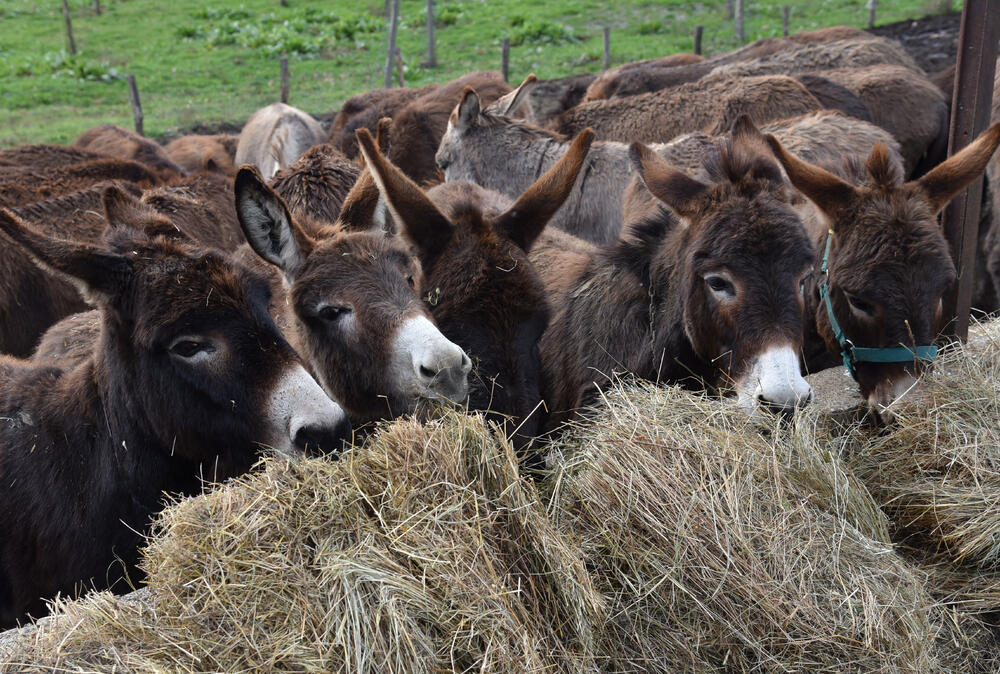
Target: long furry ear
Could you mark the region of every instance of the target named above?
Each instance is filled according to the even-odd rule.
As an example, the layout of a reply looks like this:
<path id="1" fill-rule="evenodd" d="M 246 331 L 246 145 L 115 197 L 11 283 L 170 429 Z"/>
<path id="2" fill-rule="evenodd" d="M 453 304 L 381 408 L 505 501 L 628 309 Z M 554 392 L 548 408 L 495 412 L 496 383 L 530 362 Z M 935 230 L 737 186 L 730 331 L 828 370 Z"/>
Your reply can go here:
<path id="1" fill-rule="evenodd" d="M 313 247 L 313 242 L 293 220 L 286 204 L 265 182 L 256 167 L 248 164 L 239 168 L 234 185 L 236 209 L 239 221 L 248 242 L 257 254 L 266 261 L 276 266 L 282 271 L 287 282 L 291 282 Z"/>
<path id="2" fill-rule="evenodd" d="M 486 107 L 486 111 L 503 116 L 510 116 L 523 102 L 525 98 L 538 82 L 538 78 L 533 74 L 529 74 L 521 84 L 517 88 L 497 99 Z"/>
<path id="3" fill-rule="evenodd" d="M 67 277 L 80 291 L 86 301 L 93 305 L 109 305 L 124 289 L 133 274 L 133 265 L 129 259 L 98 248 L 92 245 L 52 239 L 36 231 L 7 209 L 0 208 L 0 233 L 15 246 L 24 250 L 41 268 Z"/>
<path id="4" fill-rule="evenodd" d="M 964 149 L 952 156 L 925 175 L 912 183 L 921 189 L 935 213 L 940 211 L 956 196 L 977 178 L 981 175 L 1000 142 L 1000 123 L 995 123 Z"/>
<path id="5" fill-rule="evenodd" d="M 339 222 L 344 229 L 350 231 L 372 231 L 382 229 L 386 223 L 378 221 L 376 217 L 380 195 L 379 190 L 366 164 L 356 182 L 346 196 L 339 215 Z M 376 143 L 380 152 L 384 155 L 388 154 L 390 129 L 392 122 L 391 118 L 386 117 L 379 120 L 377 127 Z"/>
<path id="6" fill-rule="evenodd" d="M 633 166 L 637 172 L 640 179 L 653 196 L 662 202 L 679 216 L 683 220 L 687 221 L 694 213 L 694 205 L 697 199 L 708 190 L 709 186 L 693 178 L 684 172 L 672 166 L 646 145 L 636 142 L 630 146 L 629 155 Z"/>
<path id="7" fill-rule="evenodd" d="M 105 188 L 101 197 L 105 218 L 109 226 L 114 229 L 123 228 L 129 228 L 145 232 L 152 235 L 172 231 L 179 232 L 169 218 L 159 213 L 150 206 L 126 191 L 116 184 L 112 184 Z"/>
<path id="8" fill-rule="evenodd" d="M 389 162 L 376 146 L 375 141 L 367 129 L 361 128 L 356 131 L 356 137 L 368 168 L 388 209 L 400 230 L 418 249 L 421 261 L 425 263 L 439 254 L 452 236 L 452 225 L 421 189 L 399 169 Z"/>
<path id="9" fill-rule="evenodd" d="M 578 175 L 584 164 L 595 135 L 592 129 L 587 128 L 577 136 L 562 158 L 539 178 L 518 198 L 516 202 L 494 221 L 494 226 L 524 250 L 528 251 L 549 221 L 564 203 L 572 191 Z"/>
<path id="10" fill-rule="evenodd" d="M 785 170 L 792 185 L 809 199 L 824 213 L 836 222 L 845 207 L 853 203 L 858 194 L 856 188 L 840 178 L 819 167 L 804 161 L 787 152 L 773 135 L 767 134 L 765 138 L 772 151 Z"/>
<path id="11" fill-rule="evenodd" d="M 475 124 L 478 120 L 481 109 L 480 100 L 477 93 L 470 87 L 466 87 L 461 100 L 456 106 L 450 116 L 449 121 L 458 132 L 463 132 Z"/>

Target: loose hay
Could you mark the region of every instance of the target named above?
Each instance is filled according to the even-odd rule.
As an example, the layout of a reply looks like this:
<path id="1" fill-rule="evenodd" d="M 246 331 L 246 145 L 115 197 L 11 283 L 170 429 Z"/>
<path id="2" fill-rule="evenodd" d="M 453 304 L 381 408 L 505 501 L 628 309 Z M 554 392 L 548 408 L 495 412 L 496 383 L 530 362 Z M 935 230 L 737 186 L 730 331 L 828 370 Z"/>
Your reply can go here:
<path id="1" fill-rule="evenodd" d="M 807 416 L 791 429 L 752 427 L 740 413 L 675 390 L 642 388 L 609 393 L 605 412 L 552 449 L 564 461 L 541 493 L 517 476 L 514 456 L 477 418 L 451 413 L 425 426 L 406 420 L 384 427 L 367 446 L 340 460 L 267 461 L 260 472 L 166 510 L 147 554 L 150 600 L 132 605 L 104 593 L 58 605 L 58 619 L 18 645 L 6 671 L 23 671 L 27 663 L 69 671 L 347 671 L 356 672 L 819 671 L 928 671 L 932 663 L 931 605 L 918 578 L 888 545 L 886 518 L 834 454 L 814 451 L 814 420 Z"/>
<path id="2" fill-rule="evenodd" d="M 981 327 L 970 346 L 953 345 L 940 358 L 931 377 L 924 378 L 919 395 L 895 410 L 899 422 L 882 437 L 861 438 L 848 460 L 853 470 L 875 495 L 891 519 L 896 537 L 918 536 L 923 544 L 959 563 L 1000 571 L 1000 331 L 996 324 Z"/>

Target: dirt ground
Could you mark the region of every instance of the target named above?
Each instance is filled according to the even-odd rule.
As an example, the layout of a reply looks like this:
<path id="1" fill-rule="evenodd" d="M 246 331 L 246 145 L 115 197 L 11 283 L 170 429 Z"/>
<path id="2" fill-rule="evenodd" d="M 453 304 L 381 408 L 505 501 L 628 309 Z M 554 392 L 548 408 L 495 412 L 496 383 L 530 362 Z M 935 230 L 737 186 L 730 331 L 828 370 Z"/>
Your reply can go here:
<path id="1" fill-rule="evenodd" d="M 943 71 L 955 62 L 961 13 L 956 13 L 928 17 L 919 20 L 899 22 L 876 27 L 871 32 L 878 35 L 898 40 L 925 71 L 931 75 Z"/>

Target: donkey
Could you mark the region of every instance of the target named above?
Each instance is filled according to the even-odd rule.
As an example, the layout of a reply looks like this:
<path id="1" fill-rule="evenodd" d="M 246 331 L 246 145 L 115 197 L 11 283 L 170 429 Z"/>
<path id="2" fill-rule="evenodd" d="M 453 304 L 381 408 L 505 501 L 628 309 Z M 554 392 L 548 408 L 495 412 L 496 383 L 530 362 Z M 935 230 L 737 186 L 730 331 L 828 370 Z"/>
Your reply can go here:
<path id="1" fill-rule="evenodd" d="M 562 158 L 515 200 L 466 182 L 442 184 L 425 193 L 379 152 L 367 131 L 359 132 L 359 143 L 367 164 L 402 235 L 413 244 L 419 256 L 433 314 L 445 336 L 459 344 L 477 362 L 477 376 L 471 387 L 469 407 L 494 413 L 517 448 L 522 449 L 537 435 L 541 399 L 540 382 L 541 369 L 538 342 L 549 321 L 545 288 L 527 255 L 548 221 L 568 197 L 585 160 L 594 135 L 589 130 L 579 136 Z"/>
<path id="2" fill-rule="evenodd" d="M 544 396 L 551 413 L 548 425 L 550 429 L 590 401 L 595 387 L 604 387 L 614 372 L 627 372 L 650 381 L 677 383 L 693 388 L 735 389 L 738 405 L 752 411 L 760 405 L 789 410 L 811 400 L 811 386 L 801 377 L 798 352 L 802 342 L 802 288 L 814 259 L 813 248 L 791 203 L 792 193 L 768 148 L 741 123 L 704 163 L 707 183 L 671 166 L 648 147 L 634 143 L 630 150 L 637 170 L 650 192 L 663 202 L 675 219 L 655 219 L 624 233 L 619 241 L 598 248 L 561 233 L 543 235 L 531 254 L 548 287 L 554 316 L 541 341 Z"/>
<path id="3" fill-rule="evenodd" d="M 327 143 L 321 143 L 308 150 L 289 166 L 277 172 L 270 181 L 272 187 L 284 200 L 295 218 L 311 218 L 328 223 L 336 222 L 346 196 L 359 178 L 361 169 L 333 146 Z"/>
<path id="4" fill-rule="evenodd" d="M 204 479 L 221 480 L 247 472 L 257 460 L 263 445 L 288 454 L 304 449 L 334 451 L 352 434 L 346 416 L 308 374 L 267 313 L 268 286 L 264 279 L 215 253 L 197 250 L 176 241 L 122 228 L 103 247 L 62 241 L 39 234 L 6 210 L 0 208 L 0 230 L 8 245 L 22 248 L 40 263 L 71 278 L 101 311 L 101 331 L 87 358 L 70 369 L 0 357 L 0 475 L 6 476 L 0 495 L 0 626 L 9 627 L 28 615 L 44 615 L 44 599 L 76 593 L 88 587 L 127 592 L 129 583 L 141 578 L 138 551 L 155 515 L 164 505 L 164 493 L 197 494 Z M 112 186 L 105 193 L 105 207 L 113 212 L 121 192 Z"/>
<path id="5" fill-rule="evenodd" d="M 366 92 L 348 99 L 337 113 L 331 127 L 327 142 L 334 146 L 346 156 L 353 159 L 358 156 L 358 148 L 355 133 L 356 129 L 365 128 L 374 133 L 380 119 L 387 117 L 392 118 L 410 102 L 437 89 L 441 85 L 429 84 L 416 89 L 406 88 L 379 89 Z"/>
<path id="6" fill-rule="evenodd" d="M 460 403 L 467 396 L 471 361 L 465 353 L 441 334 L 421 298 L 424 289 L 420 266 L 401 242 L 383 232 L 373 219 L 379 196 L 369 175 L 363 174 L 346 199 L 336 224 L 313 223 L 305 225 L 291 215 L 286 204 L 254 168 L 245 165 L 238 171 L 235 185 L 237 214 L 249 245 L 280 279 L 276 281 L 278 320 L 325 390 L 343 406 L 355 424 L 415 412 L 426 399 Z M 249 251 L 242 251 L 240 259 L 251 260 Z"/>
<path id="7" fill-rule="evenodd" d="M 57 168 L 65 166 L 93 161 L 106 158 L 103 154 L 71 146 L 40 144 L 18 146 L 0 151 L 0 167 L 51 168 Z"/>
<path id="8" fill-rule="evenodd" d="M 0 170 L 0 206 L 13 207 L 69 194 L 103 181 L 122 180 L 133 182 L 142 187 L 150 187 L 160 184 L 160 180 L 152 170 L 139 162 L 108 158 L 82 163 L 50 168 L 11 168 Z"/>
<path id="9" fill-rule="evenodd" d="M 252 164 L 260 170 L 265 179 L 270 179 L 279 169 L 290 165 L 304 152 L 313 146 L 324 141 L 326 135 L 319 123 L 307 113 L 283 103 L 274 103 L 255 112 L 247 121 L 240 134 L 234 160 L 236 166 Z"/>
<path id="10" fill-rule="evenodd" d="M 231 177 L 235 175 L 234 160 L 238 136 L 231 134 L 221 134 L 207 135 L 189 134 L 174 139 L 165 146 L 164 150 L 172 161 L 188 173 L 193 174 L 203 172 L 218 173 Z"/>
<path id="11" fill-rule="evenodd" d="M 508 116 L 521 100 L 529 95 L 536 78 L 531 74 L 518 89 L 483 109 L 475 92 L 468 90 L 453 113 L 436 155 L 437 166 L 444 171 L 446 181 L 470 181 L 515 198 L 566 152 L 570 142 L 560 135 Z M 592 147 L 582 177 L 563 207 L 551 220 L 551 225 L 596 243 L 615 241 L 622 227 L 623 199 L 633 174 L 627 144 L 597 141 Z M 845 147 L 870 146 L 879 139 L 898 147 L 888 133 L 872 125 L 827 111 L 771 123 L 765 127 L 785 142 L 798 136 L 796 147 L 810 153 L 839 152 Z M 670 163 L 683 169 L 698 170 L 703 157 L 716 140 L 703 134 L 690 134 L 668 143 L 651 146 Z"/>
<path id="12" fill-rule="evenodd" d="M 936 215 L 961 191 L 981 175 L 1000 142 L 1000 124 L 995 124 L 967 147 L 917 180 L 905 183 L 882 144 L 875 145 L 864 166 L 855 158 L 848 158 L 835 174 L 789 154 L 773 135 L 766 138 L 794 186 L 816 207 L 806 209 L 804 220 L 811 239 L 825 254 L 821 273 L 808 280 L 805 310 L 816 318 L 809 323 L 805 338 L 807 365 L 811 370 L 842 358 L 858 382 L 862 394 L 883 419 L 892 417 L 891 405 L 916 385 L 916 377 L 927 368 L 934 352 L 930 347 L 941 328 L 943 294 L 953 285 L 956 271 Z"/>
<path id="13" fill-rule="evenodd" d="M 136 161 L 149 167 L 164 181 L 187 174 L 187 172 L 175 163 L 158 143 L 127 129 L 111 124 L 105 124 L 86 130 L 75 142 L 75 146 L 120 159 Z"/>

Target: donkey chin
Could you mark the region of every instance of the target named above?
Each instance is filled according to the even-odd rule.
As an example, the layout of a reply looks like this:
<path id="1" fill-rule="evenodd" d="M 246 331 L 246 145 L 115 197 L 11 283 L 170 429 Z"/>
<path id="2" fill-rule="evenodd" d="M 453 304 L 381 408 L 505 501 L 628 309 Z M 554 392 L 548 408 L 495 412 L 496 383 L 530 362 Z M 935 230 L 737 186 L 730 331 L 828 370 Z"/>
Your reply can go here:
<path id="1" fill-rule="evenodd" d="M 899 367 L 899 371 L 893 372 L 893 376 L 881 378 L 868 395 L 867 400 L 870 409 L 876 413 L 880 421 L 887 425 L 893 423 L 896 418 L 896 412 L 902 400 L 907 397 L 917 388 L 918 380 L 915 375 Z"/>
<path id="2" fill-rule="evenodd" d="M 469 395 L 468 376 L 473 363 L 461 348 L 443 336 L 433 323 L 424 316 L 416 316 L 406 320 L 397 334 L 393 350 L 392 369 L 399 388 L 407 394 L 413 402 L 414 409 L 424 406 L 425 400 L 451 404 L 463 404 Z"/>
<path id="3" fill-rule="evenodd" d="M 813 398 L 813 392 L 811 387 L 801 374 L 797 352 L 789 345 L 768 347 L 749 361 L 746 374 L 737 381 L 735 388 L 737 405 L 751 415 L 755 415 L 764 410 L 787 413 L 810 403 Z"/>

